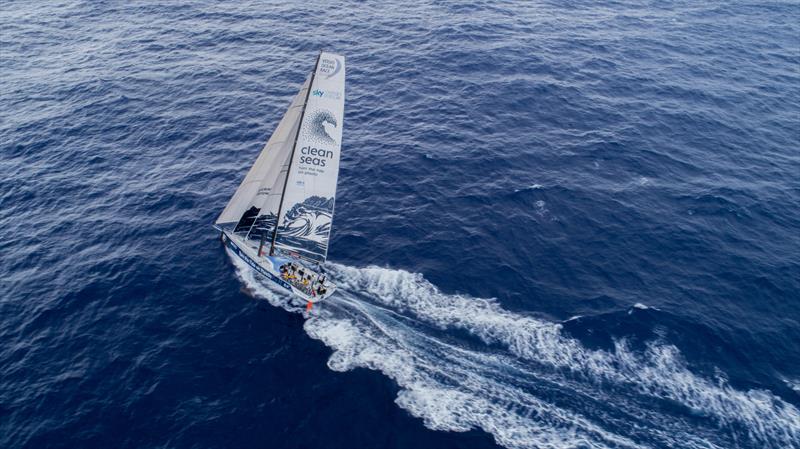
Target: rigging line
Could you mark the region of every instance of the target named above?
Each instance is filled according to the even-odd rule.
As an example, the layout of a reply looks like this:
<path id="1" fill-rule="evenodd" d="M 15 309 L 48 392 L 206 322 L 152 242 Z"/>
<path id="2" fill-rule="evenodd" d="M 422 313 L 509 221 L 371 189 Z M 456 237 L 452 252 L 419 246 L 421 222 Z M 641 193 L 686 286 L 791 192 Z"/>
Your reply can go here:
<path id="1" fill-rule="evenodd" d="M 260 211 L 259 209 L 259 213 L 257 213 L 255 218 L 253 222 L 249 228 L 247 233 L 244 239 L 242 240 L 247 241 L 253 229 L 257 223 L 259 218 L 261 217 Z M 270 190 L 270 194 L 267 195 L 267 200 L 264 201 L 269 201 L 269 197 L 272 192 Z M 278 177 L 280 177 L 280 173 L 279 171 Z M 285 162 L 281 164 L 282 165 L 286 164 L 285 163 Z M 288 175 L 288 168 L 287 170 L 287 177 Z M 262 231 L 262 237 L 264 233 Z M 262 207 L 263 209 L 263 204 Z"/>
<path id="2" fill-rule="evenodd" d="M 243 240 L 247 241 L 253 229 L 257 223 L 259 218 L 261 217 L 260 211 L 259 209 L 259 213 L 257 213 L 255 218 Z M 285 143 L 288 139 L 284 139 L 279 141 L 274 142 L 273 145 L 276 146 Z M 294 101 L 290 104 L 289 111 L 298 106 L 294 105 Z M 237 227 L 241 222 L 241 218 L 238 224 L 237 222 Z M 267 150 L 267 146 L 265 146 L 264 150 Z M 281 165 L 285 165 L 285 160 Z M 278 176 L 280 178 L 280 170 Z M 307 88 L 310 88 L 310 82 L 309 85 Z M 288 168 L 287 170 L 287 177 L 288 175 Z M 269 140 L 267 144 L 269 146 Z M 276 149 L 275 151 L 281 151 Z M 270 190 L 270 194 L 272 193 Z M 269 198 L 269 193 L 268 196 Z"/>
<path id="3" fill-rule="evenodd" d="M 311 77 L 303 106 L 303 108 L 291 152 L 289 165 L 281 196 L 277 217 L 277 221 L 274 229 L 269 254 L 270 256 L 274 255 L 274 250 L 278 232 L 286 189 L 291 172 L 292 164 L 300 132 L 305 114 L 308 101 L 321 57 L 322 51 L 318 55 L 314 70 Z M 265 240 L 265 233 L 263 233 L 259 247 L 258 254 L 260 257 Z"/>

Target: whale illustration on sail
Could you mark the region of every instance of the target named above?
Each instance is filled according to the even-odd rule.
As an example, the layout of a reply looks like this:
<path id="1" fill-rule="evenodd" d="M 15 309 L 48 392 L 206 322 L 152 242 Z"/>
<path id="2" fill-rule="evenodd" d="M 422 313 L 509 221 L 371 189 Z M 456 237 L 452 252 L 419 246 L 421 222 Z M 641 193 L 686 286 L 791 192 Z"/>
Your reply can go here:
<path id="1" fill-rule="evenodd" d="M 214 224 L 229 249 L 267 279 L 312 303 L 329 297 L 336 288 L 324 274 L 323 265 L 327 257 L 335 200 L 340 158 L 344 109 L 345 61 L 344 56 L 322 51 L 317 59 L 314 71 L 308 76 L 253 165 Z"/>

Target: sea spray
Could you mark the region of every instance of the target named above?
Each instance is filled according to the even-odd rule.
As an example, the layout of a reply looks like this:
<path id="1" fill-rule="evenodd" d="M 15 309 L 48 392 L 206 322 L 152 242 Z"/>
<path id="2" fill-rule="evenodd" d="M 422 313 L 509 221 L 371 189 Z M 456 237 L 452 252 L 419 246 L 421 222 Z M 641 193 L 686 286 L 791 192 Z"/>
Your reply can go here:
<path id="1" fill-rule="evenodd" d="M 757 390 L 743 391 L 697 376 L 688 369 L 677 348 L 665 342 L 649 342 L 644 351 L 634 351 L 624 339 L 616 341 L 612 351 L 587 349 L 576 340 L 563 335 L 560 324 L 507 311 L 492 299 L 444 294 L 418 274 L 376 267 L 356 268 L 333 264 L 330 273 L 341 288 L 333 298 L 308 314 L 304 328 L 311 337 L 320 340 L 333 350 L 327 366 L 338 372 L 361 367 L 378 371 L 393 379 L 400 387 L 396 403 L 434 430 L 461 431 L 479 428 L 493 435 L 498 443 L 509 448 L 548 447 L 639 447 L 644 434 L 667 445 L 694 448 L 722 447 L 741 439 L 766 447 L 791 447 L 800 441 L 800 414 L 796 408 L 768 392 Z M 304 308 L 285 294 L 262 285 L 250 269 L 233 258 L 244 283 L 256 295 L 290 312 L 303 313 Z M 537 397 L 538 384 L 552 385 L 586 401 L 611 404 L 617 412 L 579 410 L 547 397 Z M 684 423 L 680 416 L 649 405 L 653 401 L 668 401 L 689 413 L 712 418 L 719 434 Z M 486 343 L 485 349 L 457 345 L 439 334 L 450 329 L 465 331 Z M 614 413 L 646 417 L 646 428 L 616 428 L 604 422 L 613 420 Z"/>

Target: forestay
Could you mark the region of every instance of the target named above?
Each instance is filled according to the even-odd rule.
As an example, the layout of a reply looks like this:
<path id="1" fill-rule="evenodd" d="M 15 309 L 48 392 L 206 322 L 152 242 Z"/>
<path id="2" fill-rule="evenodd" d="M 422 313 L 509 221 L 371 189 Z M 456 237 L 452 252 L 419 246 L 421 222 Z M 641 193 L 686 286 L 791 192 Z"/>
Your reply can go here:
<path id="1" fill-rule="evenodd" d="M 291 158 L 285 189 L 279 209 L 277 231 L 273 237 L 272 253 L 299 257 L 318 262 L 324 261 L 327 253 L 334 207 L 340 157 L 345 93 L 345 60 L 343 56 L 324 52 L 319 57 L 297 139 Z"/>
<path id="2" fill-rule="evenodd" d="M 250 233 L 259 238 L 262 231 L 266 231 L 267 225 L 276 221 L 282 192 L 293 146 L 302 115 L 303 108 L 311 79 L 309 75 L 277 127 L 243 181 L 215 223 L 218 227 L 244 233 Z M 260 225 L 253 226 L 257 218 Z"/>

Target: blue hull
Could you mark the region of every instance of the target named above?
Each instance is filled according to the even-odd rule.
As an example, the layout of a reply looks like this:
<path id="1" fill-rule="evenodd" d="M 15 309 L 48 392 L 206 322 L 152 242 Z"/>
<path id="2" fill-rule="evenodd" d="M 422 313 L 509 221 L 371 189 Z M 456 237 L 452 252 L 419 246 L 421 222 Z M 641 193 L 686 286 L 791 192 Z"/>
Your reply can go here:
<path id="1" fill-rule="evenodd" d="M 290 284 L 263 267 L 254 260 L 244 251 L 226 234 L 224 235 L 226 246 L 236 255 L 259 273 L 271 281 L 288 290 L 291 292 L 296 293 Z"/>
<path id="2" fill-rule="evenodd" d="M 250 255 L 250 251 L 242 248 L 235 239 L 231 238 L 226 231 L 222 231 L 223 238 L 225 242 L 226 247 L 230 249 L 234 254 L 267 279 L 297 296 L 305 301 L 315 303 L 327 298 L 335 292 L 336 286 L 329 283 L 325 284 L 327 291 L 325 295 L 319 295 L 307 289 L 304 291 L 279 276 L 279 266 L 289 263 L 298 264 L 297 260 L 280 256 L 269 256 L 262 259 L 272 265 L 273 270 L 270 269 Z M 313 272 L 309 267 L 303 269 Z"/>

